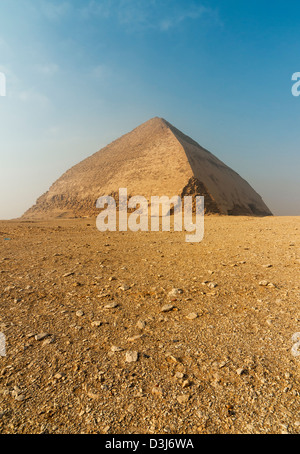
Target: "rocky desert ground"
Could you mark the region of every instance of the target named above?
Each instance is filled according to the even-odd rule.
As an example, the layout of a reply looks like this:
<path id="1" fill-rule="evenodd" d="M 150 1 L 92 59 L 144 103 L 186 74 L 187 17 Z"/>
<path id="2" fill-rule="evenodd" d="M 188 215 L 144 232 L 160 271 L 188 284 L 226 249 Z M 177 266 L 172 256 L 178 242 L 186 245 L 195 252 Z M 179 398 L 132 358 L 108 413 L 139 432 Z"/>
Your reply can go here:
<path id="1" fill-rule="evenodd" d="M 6 356 L 0 357 L 0 433 L 5 434 L 89 434 L 300 434 L 300 357 L 296 356 L 298 335 L 300 328 L 300 287 L 299 278 L 300 256 L 300 217 L 268 217 L 264 218 L 207 216 L 205 220 L 205 239 L 199 244 L 185 243 L 185 232 L 113 232 L 99 233 L 94 219 L 39 221 L 0 221 L 0 330 L 6 337 Z"/>

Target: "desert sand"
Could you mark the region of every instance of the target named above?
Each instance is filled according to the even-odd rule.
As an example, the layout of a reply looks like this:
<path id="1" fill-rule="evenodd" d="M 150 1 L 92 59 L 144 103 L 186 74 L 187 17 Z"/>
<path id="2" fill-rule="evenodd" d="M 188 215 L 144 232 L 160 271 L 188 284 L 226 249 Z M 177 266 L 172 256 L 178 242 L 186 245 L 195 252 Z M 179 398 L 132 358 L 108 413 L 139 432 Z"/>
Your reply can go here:
<path id="1" fill-rule="evenodd" d="M 299 282 L 300 253 L 299 242 L 300 218 L 206 216 L 205 221 L 205 238 L 199 245 L 185 243 L 185 232 L 115 232 L 99 233 L 94 219 L 35 221 L 0 221 L 0 330 L 6 336 L 6 356 L 0 357 L 0 433 L 28 433 L 171 434 L 275 434 L 300 432 L 300 358 L 292 354 L 296 333 L 300 331 Z"/>

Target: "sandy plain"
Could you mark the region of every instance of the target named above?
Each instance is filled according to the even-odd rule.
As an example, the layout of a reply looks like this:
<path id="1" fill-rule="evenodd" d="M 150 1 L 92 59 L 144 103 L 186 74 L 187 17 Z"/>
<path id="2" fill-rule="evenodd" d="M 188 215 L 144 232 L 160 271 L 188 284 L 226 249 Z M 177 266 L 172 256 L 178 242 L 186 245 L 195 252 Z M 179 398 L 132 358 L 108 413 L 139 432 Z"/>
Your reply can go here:
<path id="1" fill-rule="evenodd" d="M 4 333 L 6 341 L 6 356 L 0 356 L 0 433 L 17 433 L 182 434 L 251 434 L 300 433 L 300 357 L 293 356 L 294 334 L 300 332 L 300 217 L 271 217 L 263 218 L 208 216 L 205 220 L 205 238 L 200 244 L 185 243 L 185 232 L 113 232 L 99 233 L 94 219 L 39 221 L 0 221 L 0 332 Z"/>

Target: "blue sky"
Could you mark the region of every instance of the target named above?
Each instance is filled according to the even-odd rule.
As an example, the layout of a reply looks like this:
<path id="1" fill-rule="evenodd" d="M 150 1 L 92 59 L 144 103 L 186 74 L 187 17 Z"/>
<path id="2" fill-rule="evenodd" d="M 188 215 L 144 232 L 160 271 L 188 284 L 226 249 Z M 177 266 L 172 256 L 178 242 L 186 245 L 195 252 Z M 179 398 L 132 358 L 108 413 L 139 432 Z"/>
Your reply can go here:
<path id="1" fill-rule="evenodd" d="M 236 171 L 254 187 L 276 215 L 300 215 L 299 179 L 300 161 L 300 98 L 291 96 L 292 74 L 300 71 L 300 5 L 298 1 L 232 0 L 183 0 L 0 0 L 0 72 L 5 73 L 7 97 L 0 97 L 0 220 L 20 216 L 65 170 L 153 116 L 163 117 L 204 146 Z"/>

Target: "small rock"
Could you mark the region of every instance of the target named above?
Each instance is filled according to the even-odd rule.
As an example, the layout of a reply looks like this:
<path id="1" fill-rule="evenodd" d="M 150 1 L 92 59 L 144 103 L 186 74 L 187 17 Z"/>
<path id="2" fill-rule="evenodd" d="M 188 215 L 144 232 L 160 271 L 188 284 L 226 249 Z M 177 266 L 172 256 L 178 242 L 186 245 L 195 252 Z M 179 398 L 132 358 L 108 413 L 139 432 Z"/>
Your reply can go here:
<path id="1" fill-rule="evenodd" d="M 118 307 L 118 303 L 114 302 L 113 302 L 111 303 L 110 303 L 104 306 L 106 309 L 113 309 L 117 307 Z"/>
<path id="2" fill-rule="evenodd" d="M 143 336 L 141 333 L 140 335 L 136 335 L 131 337 L 127 339 L 129 342 L 133 342 L 143 337 Z"/>
<path id="3" fill-rule="evenodd" d="M 264 287 L 268 286 L 269 282 L 267 280 L 263 280 L 259 282 L 259 286 L 263 286 Z"/>
<path id="4" fill-rule="evenodd" d="M 79 310 L 76 312 L 76 316 L 78 317 L 82 317 L 84 314 L 85 313 L 81 310 Z"/>
<path id="5" fill-rule="evenodd" d="M 190 386 L 191 384 L 192 383 L 188 380 L 185 380 L 182 384 L 182 388 L 186 388 Z"/>
<path id="6" fill-rule="evenodd" d="M 240 368 L 238 369 L 237 369 L 236 373 L 240 376 L 246 373 L 246 369 L 244 368 Z"/>
<path id="7" fill-rule="evenodd" d="M 293 334 L 292 339 L 291 339 L 293 343 L 299 342 L 300 340 L 300 332 L 296 332 L 298 333 Z"/>
<path id="8" fill-rule="evenodd" d="M 102 323 L 101 321 L 94 321 L 90 324 L 94 327 L 100 327 Z"/>
<path id="9" fill-rule="evenodd" d="M 138 360 L 138 352 L 134 351 L 128 351 L 127 353 L 126 351 L 125 361 L 129 363 L 133 362 L 137 362 Z"/>
<path id="10" fill-rule="evenodd" d="M 51 337 L 47 337 L 42 344 L 43 346 L 45 345 L 49 345 L 55 342 L 55 337 L 53 336 Z"/>
<path id="11" fill-rule="evenodd" d="M 162 397 L 163 395 L 163 393 L 162 388 L 158 387 L 159 386 L 154 386 L 151 391 L 152 395 L 159 397 Z"/>
<path id="12" fill-rule="evenodd" d="M 182 289 L 174 288 L 169 292 L 168 296 L 171 297 L 175 297 L 181 294 L 183 294 L 183 290 Z"/>
<path id="13" fill-rule="evenodd" d="M 59 373 L 56 373 L 54 376 L 55 379 L 58 380 L 62 379 L 63 375 Z"/>
<path id="14" fill-rule="evenodd" d="M 183 404 L 187 403 L 190 397 L 188 394 L 185 394 L 177 397 L 177 401 L 181 404 Z"/>
<path id="15" fill-rule="evenodd" d="M 120 352 L 124 350 L 120 347 L 116 346 L 112 346 L 111 349 L 112 352 Z"/>
<path id="16" fill-rule="evenodd" d="M 139 320 L 136 325 L 137 327 L 138 328 L 142 330 L 143 329 L 146 327 L 146 322 L 141 320 Z"/>
<path id="17" fill-rule="evenodd" d="M 44 339 L 50 335 L 47 333 L 41 333 L 36 335 L 35 336 L 35 340 L 40 341 Z"/>
<path id="18" fill-rule="evenodd" d="M 126 284 L 122 284 L 119 288 L 121 290 L 126 291 L 130 289 L 130 286 Z"/>
<path id="19" fill-rule="evenodd" d="M 300 342 L 296 342 L 293 346 L 291 350 L 292 356 L 297 357 L 299 357 L 300 355 Z"/>
<path id="20" fill-rule="evenodd" d="M 174 308 L 174 306 L 170 304 L 168 304 L 164 305 L 161 309 L 161 312 L 169 312 L 173 310 Z"/>
<path id="21" fill-rule="evenodd" d="M 196 313 L 191 313 L 189 314 L 185 317 L 189 320 L 194 320 L 198 318 L 198 314 Z"/>
<path id="22" fill-rule="evenodd" d="M 213 289 L 217 287 L 217 284 L 212 282 L 210 282 L 207 286 L 209 287 L 207 288 Z"/>
<path id="23" fill-rule="evenodd" d="M 179 379 L 183 379 L 184 378 L 184 374 L 181 372 L 176 372 L 175 375 L 176 378 Z"/>

